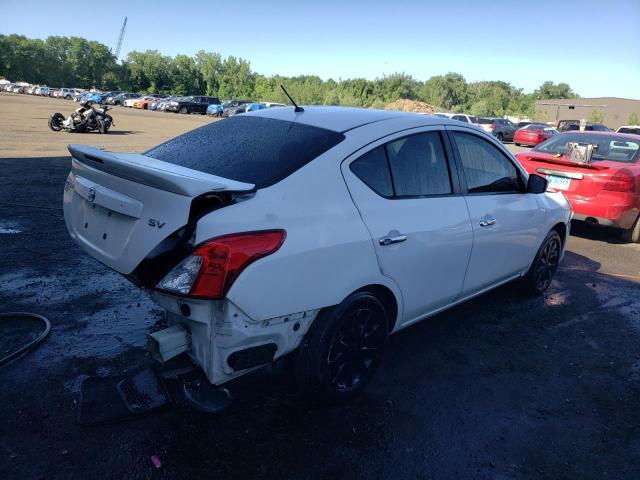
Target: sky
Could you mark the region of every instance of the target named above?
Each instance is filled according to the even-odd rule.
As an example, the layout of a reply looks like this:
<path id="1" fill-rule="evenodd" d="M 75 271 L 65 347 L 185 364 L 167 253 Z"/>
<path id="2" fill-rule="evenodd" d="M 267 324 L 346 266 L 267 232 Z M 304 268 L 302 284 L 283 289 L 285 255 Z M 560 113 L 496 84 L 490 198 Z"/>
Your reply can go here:
<path id="1" fill-rule="evenodd" d="M 371 79 L 402 71 L 420 80 L 449 72 L 461 73 L 468 81 L 503 80 L 530 93 L 546 80 L 569 83 L 575 92 L 585 97 L 610 96 L 640 99 L 640 0 L 540 0 L 534 1 L 474 0 L 367 0 L 296 0 L 221 0 L 181 2 L 158 0 L 152 2 L 111 0 L 98 9 L 83 1 L 68 0 L 62 3 L 36 0 L 24 1 L 0 0 L 0 34 L 18 33 L 33 38 L 45 38 L 50 35 L 80 36 L 115 47 L 124 16 L 129 18 L 120 58 L 132 50 L 156 49 L 165 55 L 192 54 L 201 49 L 249 59 L 253 71 L 267 75 L 288 75 L 311 74 L 333 79 L 363 77 Z"/>

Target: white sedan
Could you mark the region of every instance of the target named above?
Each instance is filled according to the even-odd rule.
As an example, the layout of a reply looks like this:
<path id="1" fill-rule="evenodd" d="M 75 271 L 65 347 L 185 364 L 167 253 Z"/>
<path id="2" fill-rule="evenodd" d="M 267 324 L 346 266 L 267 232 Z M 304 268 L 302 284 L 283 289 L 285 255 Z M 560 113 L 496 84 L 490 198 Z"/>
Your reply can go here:
<path id="1" fill-rule="evenodd" d="M 123 105 L 125 107 L 127 107 L 132 108 L 135 102 L 139 100 L 141 98 L 139 97 L 135 97 L 133 98 L 128 98 L 124 100 Z"/>
<path id="2" fill-rule="evenodd" d="M 458 121 L 417 114 L 333 107 L 307 107 L 302 111 L 286 107 L 256 111 L 203 126 L 141 154 L 111 153 L 90 146 L 71 145 L 72 167 L 64 189 L 64 216 L 70 235 L 86 252 L 151 293 L 152 298 L 166 310 L 170 329 L 153 334 L 157 358 L 165 360 L 185 350 L 216 385 L 294 352 L 296 377 L 305 392 L 328 401 L 346 401 L 362 389 L 381 360 L 388 335 L 507 282 L 517 280 L 532 293 L 540 294 L 550 285 L 568 236 L 571 210 L 563 194 L 547 190 L 545 178 L 527 174 L 510 153 L 490 135 Z"/>

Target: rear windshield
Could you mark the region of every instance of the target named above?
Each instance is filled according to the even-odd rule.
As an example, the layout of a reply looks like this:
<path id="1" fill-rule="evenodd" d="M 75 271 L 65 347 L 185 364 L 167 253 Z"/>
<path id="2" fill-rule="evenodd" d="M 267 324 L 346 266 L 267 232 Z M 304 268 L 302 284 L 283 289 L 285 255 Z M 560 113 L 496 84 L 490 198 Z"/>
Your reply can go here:
<path id="1" fill-rule="evenodd" d="M 631 127 L 622 127 L 617 130 L 617 133 L 624 133 L 631 134 L 640 135 L 640 127 L 633 128 Z"/>
<path id="2" fill-rule="evenodd" d="M 595 134 L 583 133 L 564 133 L 566 134 L 557 135 L 537 146 L 532 150 L 548 153 L 563 154 L 567 153 L 569 142 L 576 142 L 583 145 L 588 144 L 592 144 L 596 146 L 592 158 L 594 160 L 608 160 L 624 162 L 633 162 L 639 157 L 640 145 L 640 140 L 635 139 L 618 135 Z"/>
<path id="3" fill-rule="evenodd" d="M 479 124 L 490 124 L 494 123 L 494 119 L 486 118 L 479 118 L 478 121 Z"/>
<path id="4" fill-rule="evenodd" d="M 342 141 L 345 137 L 337 132 L 298 123 L 259 117 L 239 116 L 212 123 L 186 133 L 147 151 L 145 155 L 174 164 L 211 174 L 238 181 L 255 184 L 257 188 L 264 188 L 277 183 Z"/>

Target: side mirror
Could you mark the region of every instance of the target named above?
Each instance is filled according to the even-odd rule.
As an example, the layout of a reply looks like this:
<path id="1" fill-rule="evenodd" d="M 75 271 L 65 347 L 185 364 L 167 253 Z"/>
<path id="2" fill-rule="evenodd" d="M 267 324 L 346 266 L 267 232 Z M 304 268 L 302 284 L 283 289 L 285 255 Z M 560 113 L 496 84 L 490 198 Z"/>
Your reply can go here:
<path id="1" fill-rule="evenodd" d="M 547 190 L 547 186 L 548 182 L 546 178 L 536 174 L 530 174 L 528 179 L 527 188 L 527 193 L 539 194 L 543 193 Z"/>

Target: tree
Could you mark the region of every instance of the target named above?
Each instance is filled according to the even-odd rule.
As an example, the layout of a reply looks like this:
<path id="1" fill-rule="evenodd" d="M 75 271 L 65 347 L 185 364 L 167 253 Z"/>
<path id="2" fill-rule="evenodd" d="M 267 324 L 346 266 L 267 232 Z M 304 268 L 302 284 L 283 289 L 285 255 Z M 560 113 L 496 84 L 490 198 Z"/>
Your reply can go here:
<path id="1" fill-rule="evenodd" d="M 251 71 L 249 62 L 241 58 L 237 58 L 230 56 L 223 61 L 221 68 L 220 83 L 218 91 L 219 96 L 223 98 L 238 98 L 249 99 L 253 96 L 255 84 L 255 78 Z"/>
<path id="2" fill-rule="evenodd" d="M 201 50 L 196 53 L 195 58 L 196 65 L 199 71 L 205 86 L 205 93 L 208 95 L 219 95 L 220 79 L 222 72 L 222 62 L 221 55 L 218 53 L 208 52 Z"/>
<path id="3" fill-rule="evenodd" d="M 392 102 L 399 99 L 417 99 L 420 83 L 411 76 L 403 73 L 396 73 L 379 78 L 374 81 L 374 87 L 371 95 L 385 102 Z"/>
<path id="4" fill-rule="evenodd" d="M 588 121 L 592 123 L 596 123 L 600 124 L 603 123 L 604 118 L 603 114 L 599 111 L 595 110 L 593 110 L 590 115 Z"/>
<path id="5" fill-rule="evenodd" d="M 133 51 L 129 53 L 125 62 L 130 72 L 130 81 L 133 89 L 137 91 L 146 91 L 150 93 L 171 91 L 171 77 L 173 60 L 169 57 L 161 55 L 157 50 L 148 50 L 144 52 Z"/>
<path id="6" fill-rule="evenodd" d="M 560 83 L 556 84 L 551 81 L 545 81 L 534 93 L 535 98 L 539 100 L 544 99 L 563 99 L 576 98 L 579 96 L 575 94 L 567 83 Z"/>
<path id="7" fill-rule="evenodd" d="M 279 86 L 283 84 L 299 104 L 323 104 L 379 108 L 399 99 L 422 100 L 438 108 L 457 112 L 464 111 L 478 115 L 515 115 L 536 118 L 535 99 L 572 98 L 577 96 L 567 83 L 544 82 L 535 92 L 528 94 L 504 81 L 487 81 L 467 83 L 463 76 L 454 72 L 433 76 L 423 83 L 404 73 L 396 73 L 375 79 L 357 78 L 324 81 L 316 75 L 301 75 L 290 77 L 275 75 L 267 77 L 253 72 L 247 60 L 230 56 L 224 59 L 219 53 L 200 50 L 192 57 L 180 54 L 173 57 L 164 56 L 158 50 L 131 51 L 123 62 L 119 63 L 106 45 L 78 37 L 51 36 L 45 40 L 31 39 L 21 35 L 0 35 L 0 74 L 12 81 L 24 81 L 59 87 L 95 87 L 103 89 L 121 89 L 142 92 L 169 92 L 179 95 L 186 95 L 203 93 L 224 98 L 238 98 L 289 103 Z M 639 123 L 638 114 L 633 113 L 628 123 Z"/>
<path id="8" fill-rule="evenodd" d="M 420 95 L 421 99 L 430 104 L 441 108 L 448 111 L 461 110 L 466 106 L 469 97 L 468 88 L 466 81 L 462 75 L 450 72 L 443 76 L 433 76 L 426 81 L 420 90 Z"/>
<path id="9" fill-rule="evenodd" d="M 193 58 L 185 55 L 178 55 L 173 59 L 171 73 L 171 93 L 175 95 L 187 95 L 201 93 L 201 80 L 200 73 Z"/>

